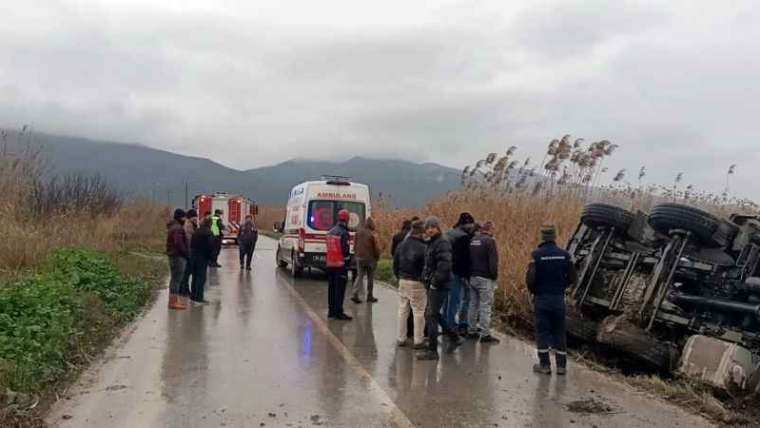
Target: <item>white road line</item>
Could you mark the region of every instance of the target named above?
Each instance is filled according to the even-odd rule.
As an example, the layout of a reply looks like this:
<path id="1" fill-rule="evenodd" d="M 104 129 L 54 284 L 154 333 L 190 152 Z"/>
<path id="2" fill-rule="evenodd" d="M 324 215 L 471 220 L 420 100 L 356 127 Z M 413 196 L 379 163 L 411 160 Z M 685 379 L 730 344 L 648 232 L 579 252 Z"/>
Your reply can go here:
<path id="1" fill-rule="evenodd" d="M 390 420 L 394 426 L 401 428 L 413 428 L 415 426 L 376 381 L 366 370 L 351 352 L 330 330 L 325 322 L 310 306 L 288 281 L 284 281 L 288 290 L 295 300 L 299 303 L 321 333 L 325 335 L 332 346 L 342 357 L 353 371 L 363 380 L 368 384 L 369 391 L 381 403 L 384 410 L 388 415 Z"/>

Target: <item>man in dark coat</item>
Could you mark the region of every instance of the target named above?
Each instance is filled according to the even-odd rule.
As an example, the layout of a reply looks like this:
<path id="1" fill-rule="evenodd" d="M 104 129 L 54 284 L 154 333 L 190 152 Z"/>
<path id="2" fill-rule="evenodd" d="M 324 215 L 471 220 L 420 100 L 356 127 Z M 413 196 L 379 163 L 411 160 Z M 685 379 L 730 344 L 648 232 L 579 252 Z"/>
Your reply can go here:
<path id="1" fill-rule="evenodd" d="M 207 274 L 207 269 L 214 254 L 214 238 L 211 229 L 211 221 L 210 217 L 205 217 L 200 226 L 193 234 L 191 241 L 191 261 L 192 271 L 191 294 L 191 299 L 194 305 L 200 305 L 207 303 L 204 299 L 204 291 Z"/>
<path id="2" fill-rule="evenodd" d="M 184 229 L 185 215 L 184 210 L 178 208 L 174 212 L 173 219 L 167 225 L 166 255 L 168 256 L 170 269 L 169 295 L 168 308 L 173 309 L 182 310 L 186 308 L 179 298 L 179 294 L 182 280 L 190 253 L 187 246 L 187 241 Z"/>
<path id="3" fill-rule="evenodd" d="M 452 229 L 447 232 L 446 237 L 452 245 L 452 277 L 447 300 L 443 308 L 446 322 L 452 329 L 456 328 L 464 334 L 467 330 L 470 287 L 469 283 L 470 273 L 470 242 L 475 232 L 475 219 L 469 212 L 463 212 Z"/>
<path id="4" fill-rule="evenodd" d="M 439 357 L 437 349 L 438 327 L 440 326 L 444 334 L 448 336 L 450 341 L 449 349 L 450 353 L 462 344 L 462 340 L 454 329 L 447 324 L 441 312 L 447 297 L 452 276 L 452 249 L 450 243 L 442 233 L 440 220 L 436 217 L 428 217 L 425 222 L 425 233 L 430 238 L 425 255 L 425 264 L 423 275 L 428 293 L 428 299 L 426 311 L 426 320 L 429 338 L 429 349 L 418 356 L 418 360 L 437 360 Z"/>
<path id="5" fill-rule="evenodd" d="M 347 282 L 348 270 L 351 261 L 350 248 L 350 236 L 348 228 L 348 222 L 351 214 L 344 209 L 338 212 L 338 223 L 328 232 L 327 241 L 327 246 L 326 269 L 328 277 L 328 318 L 340 320 L 351 320 L 352 318 L 344 313 L 343 305 L 345 296 L 345 290 Z"/>
<path id="6" fill-rule="evenodd" d="M 481 343 L 499 343 L 498 339 L 492 336 L 490 330 L 495 289 L 497 284 L 499 261 L 496 242 L 493 236 L 494 225 L 491 221 L 486 221 L 481 227 L 479 233 L 470 241 L 470 267 L 471 271 L 470 284 L 470 305 L 468 313 L 468 338 L 479 339 Z"/>
<path id="7" fill-rule="evenodd" d="M 558 247 L 556 243 L 557 234 L 554 226 L 548 225 L 541 228 L 541 244 L 532 254 L 532 258 L 527 271 L 526 278 L 527 287 L 534 297 L 537 351 L 539 363 L 535 364 L 533 370 L 538 373 L 551 374 L 550 348 L 554 350 L 557 370 L 557 375 L 565 375 L 566 369 L 565 290 L 577 280 L 577 275 L 571 255 L 566 251 Z"/>
<path id="8" fill-rule="evenodd" d="M 391 252 L 391 256 L 393 257 L 399 244 L 405 239 L 411 230 L 412 222 L 413 221 L 404 219 L 400 231 L 394 235 L 392 239 Z"/>
<path id="9" fill-rule="evenodd" d="M 252 217 L 251 215 L 246 215 L 244 224 L 240 228 L 238 236 L 240 267 L 242 269 L 251 270 L 251 263 L 258 237 L 258 232 Z"/>

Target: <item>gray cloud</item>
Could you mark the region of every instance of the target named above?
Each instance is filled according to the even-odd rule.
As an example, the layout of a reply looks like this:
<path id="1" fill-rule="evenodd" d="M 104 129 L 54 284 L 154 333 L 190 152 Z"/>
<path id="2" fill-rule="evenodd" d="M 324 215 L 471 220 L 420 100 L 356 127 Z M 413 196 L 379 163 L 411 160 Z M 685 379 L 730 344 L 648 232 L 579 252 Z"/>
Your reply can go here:
<path id="1" fill-rule="evenodd" d="M 189 1 L 180 9 L 146 2 L 113 3 L 103 0 L 84 10 L 75 2 L 54 2 L 36 7 L 19 3 L 0 24 L 0 126 L 31 123 L 40 130 L 124 141 L 134 141 L 187 154 L 206 156 L 235 167 L 249 168 L 295 157 L 341 158 L 362 155 L 430 160 L 460 167 L 487 153 L 518 145 L 520 154 L 538 159 L 548 140 L 567 132 L 590 140 L 606 138 L 622 145 L 609 167 L 635 170 L 646 164 L 652 181 L 668 182 L 681 170 L 687 183 L 720 192 L 728 164 L 739 163 L 733 187 L 740 194 L 760 199 L 753 182 L 759 179 L 755 124 L 760 98 L 755 80 L 760 68 L 760 30 L 754 24 L 760 16 L 751 3 L 557 1 L 514 3 L 445 1 L 433 8 L 401 1 L 370 5 L 353 2 L 321 3 L 319 7 L 293 2 L 222 2 L 212 5 Z"/>

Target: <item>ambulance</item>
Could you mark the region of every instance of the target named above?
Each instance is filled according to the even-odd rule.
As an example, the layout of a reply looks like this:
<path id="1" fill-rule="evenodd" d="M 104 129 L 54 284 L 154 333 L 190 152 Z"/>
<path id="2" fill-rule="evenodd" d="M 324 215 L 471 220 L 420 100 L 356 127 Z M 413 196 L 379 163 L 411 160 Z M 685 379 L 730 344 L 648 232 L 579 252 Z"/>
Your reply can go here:
<path id="1" fill-rule="evenodd" d="M 337 223 L 337 213 L 344 208 L 350 212 L 349 228 L 351 235 L 351 248 L 352 254 L 355 230 L 362 225 L 370 214 L 370 190 L 366 184 L 352 182 L 349 177 L 331 176 L 323 176 L 320 180 L 304 182 L 293 187 L 289 195 L 286 210 L 286 217 L 281 228 L 283 234 L 279 240 L 275 258 L 279 267 L 288 269 L 292 276 L 299 277 L 305 269 L 317 268 L 321 269 L 325 268 L 326 250 L 326 233 Z"/>

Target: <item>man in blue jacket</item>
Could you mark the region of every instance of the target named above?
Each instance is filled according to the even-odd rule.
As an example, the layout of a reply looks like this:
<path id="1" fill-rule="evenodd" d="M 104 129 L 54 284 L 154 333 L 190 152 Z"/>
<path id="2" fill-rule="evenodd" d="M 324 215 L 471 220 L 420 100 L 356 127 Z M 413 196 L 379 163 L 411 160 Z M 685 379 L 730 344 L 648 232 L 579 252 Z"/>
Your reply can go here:
<path id="1" fill-rule="evenodd" d="M 533 252 L 526 276 L 526 283 L 529 290 L 534 296 L 537 350 L 539 363 L 534 365 L 533 370 L 538 373 L 545 374 L 552 374 L 549 350 L 554 349 L 557 375 L 565 375 L 566 369 L 565 290 L 578 279 L 571 255 L 566 251 L 558 247 L 556 243 L 557 235 L 555 226 L 549 225 L 541 227 L 541 245 Z"/>

